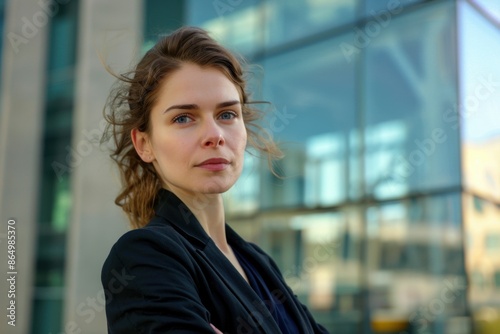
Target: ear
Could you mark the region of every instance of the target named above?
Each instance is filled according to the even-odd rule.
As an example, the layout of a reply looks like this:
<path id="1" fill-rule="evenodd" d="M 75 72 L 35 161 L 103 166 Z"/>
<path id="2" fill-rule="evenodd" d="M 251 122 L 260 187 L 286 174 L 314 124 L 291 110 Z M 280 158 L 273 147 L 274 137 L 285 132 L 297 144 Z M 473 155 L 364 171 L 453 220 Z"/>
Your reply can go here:
<path id="1" fill-rule="evenodd" d="M 133 129 L 131 132 L 131 138 L 135 149 L 138 154 L 144 162 L 149 163 L 153 162 L 155 159 L 154 153 L 152 147 L 149 136 L 146 132 L 142 132 L 137 129 Z"/>

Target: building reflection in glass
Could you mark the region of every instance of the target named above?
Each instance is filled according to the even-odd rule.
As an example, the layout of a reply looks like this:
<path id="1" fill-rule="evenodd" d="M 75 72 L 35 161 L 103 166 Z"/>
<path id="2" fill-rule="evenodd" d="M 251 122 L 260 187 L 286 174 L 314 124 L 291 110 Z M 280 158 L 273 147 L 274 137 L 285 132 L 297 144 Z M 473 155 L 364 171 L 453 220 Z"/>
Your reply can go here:
<path id="1" fill-rule="evenodd" d="M 460 83 L 461 98 L 455 112 L 449 114 L 449 118 L 461 125 L 463 184 L 464 189 L 463 200 L 466 269 L 469 285 L 469 302 L 476 324 L 476 328 L 479 333 L 497 333 L 500 326 L 500 146 L 500 65 L 497 60 L 500 49 L 500 31 L 498 2 L 477 1 L 473 3 L 474 7 L 467 3 L 462 3 L 459 8 L 459 17 L 462 28 L 460 53 L 462 61 L 460 70 L 463 78 Z M 478 10 L 486 10 L 490 17 L 488 21 Z"/>
<path id="2" fill-rule="evenodd" d="M 429 330 L 439 328 L 439 323 L 455 316 L 462 316 L 465 312 L 466 284 L 463 274 L 462 238 L 459 193 L 413 200 L 399 201 L 369 207 L 366 215 L 367 231 L 366 255 L 368 271 L 369 306 L 373 310 L 372 319 L 383 318 L 391 318 L 408 319 L 413 328 Z"/>

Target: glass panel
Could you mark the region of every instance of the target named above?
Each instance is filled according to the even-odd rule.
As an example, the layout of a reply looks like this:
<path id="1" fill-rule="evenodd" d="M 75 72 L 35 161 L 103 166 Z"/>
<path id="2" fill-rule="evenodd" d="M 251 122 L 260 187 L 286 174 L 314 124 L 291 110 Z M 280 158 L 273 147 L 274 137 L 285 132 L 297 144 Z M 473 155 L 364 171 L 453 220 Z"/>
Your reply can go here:
<path id="1" fill-rule="evenodd" d="M 477 1 L 477 6 L 471 7 L 469 2 L 460 2 L 459 11 L 460 37 L 460 56 L 461 62 L 460 103 L 448 117 L 457 124 L 461 124 L 463 182 L 466 193 L 463 198 L 464 208 L 464 229 L 467 236 L 466 253 L 467 272 L 470 284 L 469 295 L 470 306 L 477 326 L 485 332 L 496 332 L 500 325 L 500 289 L 499 285 L 500 261 L 498 255 L 500 251 L 500 228 L 498 222 L 500 218 L 500 176 L 498 172 L 500 165 L 498 158 L 500 154 L 500 120 L 498 116 L 498 105 L 500 105 L 500 67 L 496 56 L 500 51 L 498 41 L 500 37 L 500 28 L 488 20 L 498 20 L 498 2 Z"/>
<path id="2" fill-rule="evenodd" d="M 391 323 L 399 326 L 398 331 L 413 330 L 417 332 L 443 333 L 442 327 L 456 317 L 465 316 L 465 284 L 460 211 L 460 195 L 456 193 L 442 196 L 429 197 L 401 202 L 395 202 L 369 207 L 367 211 L 367 239 L 366 248 L 368 296 L 372 327 L 380 327 Z"/>
<path id="3" fill-rule="evenodd" d="M 465 193 L 463 197 L 464 215 L 464 227 L 467 242 L 465 250 L 467 273 L 469 277 L 470 286 L 469 291 L 469 301 L 476 320 L 484 326 L 498 326 L 500 322 L 500 223 L 500 205 L 488 201 Z"/>
<path id="4" fill-rule="evenodd" d="M 360 253 L 362 231 L 361 216 L 357 211 L 346 211 L 336 213 L 322 213 L 264 218 L 262 223 L 263 235 L 259 242 L 269 253 L 281 268 L 284 278 L 297 296 L 312 312 L 316 320 L 335 333 L 355 333 L 359 329 L 361 318 L 361 299 L 360 278 L 361 272 Z"/>
<path id="5" fill-rule="evenodd" d="M 171 0 L 167 1 L 161 0 L 145 0 L 143 3 L 145 15 L 144 24 L 144 43 L 143 47 L 144 51 L 149 50 L 155 43 L 160 35 L 167 34 L 176 29 L 184 24 L 185 17 L 184 16 L 184 0 Z"/>
<path id="6" fill-rule="evenodd" d="M 420 2 L 424 2 L 426 0 L 408 0 L 404 1 L 400 0 L 361 0 L 363 4 L 362 8 L 364 16 L 369 20 L 379 23 L 383 26 L 387 24 L 397 15 L 402 14 L 408 9 L 404 8 Z"/>
<path id="7" fill-rule="evenodd" d="M 496 1 L 486 0 L 476 0 L 472 1 L 469 1 L 469 4 L 475 5 L 476 8 L 495 21 L 500 22 L 500 2 Z"/>
<path id="8" fill-rule="evenodd" d="M 270 114 L 266 124 L 268 132 L 280 143 L 286 153 L 279 166 L 285 175 L 285 180 L 279 180 L 264 170 L 261 179 L 261 203 L 263 207 L 289 206 L 293 205 L 322 206 L 331 205 L 346 200 L 350 192 L 354 193 L 359 184 L 359 174 L 355 166 L 350 166 L 349 155 L 357 155 L 355 124 L 356 119 L 354 65 L 347 64 L 339 47 L 344 40 L 340 37 L 265 60 L 264 98 L 272 103 L 276 109 Z"/>
<path id="9" fill-rule="evenodd" d="M 71 170 L 81 157 L 71 148 L 71 137 L 74 94 L 74 76 L 76 57 L 77 35 L 78 1 L 73 1 L 59 7 L 58 11 L 51 19 L 49 27 L 48 44 L 46 98 L 44 124 L 43 152 L 39 190 L 38 223 L 34 296 L 32 315 L 31 333 L 59 333 L 62 325 L 62 317 L 66 246 L 66 234 L 70 219 L 71 205 L 71 191 L 70 186 Z"/>
<path id="10" fill-rule="evenodd" d="M 464 184 L 466 190 L 488 198 L 500 204 L 500 163 L 500 124 L 499 110 L 500 100 L 500 64 L 497 59 L 500 52 L 500 29 L 486 20 L 483 16 L 468 5 L 464 4 L 460 6 L 461 42 L 460 54 L 461 58 L 461 97 L 459 106 L 449 116 L 456 124 L 460 123 L 462 131 L 462 160 Z"/>
<path id="11" fill-rule="evenodd" d="M 75 17 L 72 16 L 77 9 L 71 2 L 66 5 L 60 6 L 56 15 L 51 19 L 50 26 L 50 36 L 48 42 L 47 76 L 46 97 L 46 125 L 45 131 L 49 136 L 56 135 L 64 128 L 71 124 L 71 110 L 73 106 L 74 74 L 74 66 L 76 59 L 76 35 L 77 23 Z"/>
<path id="12" fill-rule="evenodd" d="M 265 27 L 266 35 L 266 46 L 272 46 L 304 37 L 309 36 L 324 30 L 351 22 L 355 20 L 357 1 L 347 0 L 338 0 L 334 1 L 326 0 L 304 0 L 300 1 L 278 0 L 265 1 L 265 13 L 266 23 Z"/>
<path id="13" fill-rule="evenodd" d="M 364 102 L 366 112 L 365 123 L 365 171 L 366 193 L 377 198 L 389 198 L 403 195 L 410 192 L 421 191 L 459 185 L 460 181 L 458 130 L 444 119 L 445 111 L 456 105 L 456 70 L 454 50 L 454 8 L 452 3 L 439 3 L 394 19 L 386 29 L 368 39 L 365 58 L 366 76 L 364 87 L 366 98 Z"/>
<path id="14" fill-rule="evenodd" d="M 213 34 L 213 37 L 217 39 L 225 46 L 235 50 L 239 53 L 247 55 L 256 51 L 262 44 L 262 7 L 259 0 L 220 0 L 210 1 L 186 0 L 187 24 L 198 26 L 207 30 Z"/>
<path id="15" fill-rule="evenodd" d="M 34 306 L 37 312 L 33 313 L 33 322 L 37 327 L 33 331 L 33 333 L 60 333 L 64 313 L 62 299 L 62 291 L 57 291 L 61 299 L 52 299 L 55 293 L 54 291 L 45 291 L 41 296 L 35 297 Z"/>

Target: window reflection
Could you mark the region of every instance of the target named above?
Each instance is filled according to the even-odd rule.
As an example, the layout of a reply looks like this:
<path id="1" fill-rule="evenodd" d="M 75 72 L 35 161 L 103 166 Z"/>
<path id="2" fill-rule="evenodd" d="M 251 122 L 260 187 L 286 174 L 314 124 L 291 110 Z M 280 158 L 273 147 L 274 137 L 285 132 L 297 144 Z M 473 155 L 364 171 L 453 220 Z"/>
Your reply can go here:
<path id="1" fill-rule="evenodd" d="M 367 167 L 365 171 L 367 193 L 372 194 L 379 198 L 385 198 L 393 196 L 396 194 L 403 194 L 408 192 L 408 186 L 405 180 L 415 169 L 405 161 L 403 157 L 405 140 L 408 135 L 408 131 L 405 123 L 400 120 L 394 120 L 371 126 L 365 130 L 365 162 Z"/>
<path id="2" fill-rule="evenodd" d="M 381 13 L 390 13 L 389 20 L 392 20 L 392 15 L 401 13 L 405 8 L 406 6 L 410 6 L 419 2 L 423 2 L 425 0 L 398 1 L 400 0 L 361 0 L 363 12 L 368 19 L 377 21 L 384 19 L 385 15 Z"/>
<path id="3" fill-rule="evenodd" d="M 497 82 L 500 78 L 500 67 L 496 56 L 500 50 L 498 42 L 500 31 L 494 21 L 498 16 L 498 3 L 477 0 L 474 7 L 468 2 L 459 2 L 459 21 L 462 28 L 460 36 L 460 56 L 462 60 L 460 67 L 462 79 L 460 83 L 461 98 L 457 109 L 449 118 L 461 124 L 463 181 L 465 192 L 463 199 L 464 221 L 464 230 L 467 237 L 465 248 L 467 272 L 470 284 L 469 295 L 470 306 L 475 321 L 484 332 L 496 332 L 500 324 L 500 251 L 500 228 L 498 222 L 500 215 L 500 163 L 498 159 L 500 155 L 500 120 L 498 116 L 498 107 L 500 103 L 500 93 Z M 485 9 L 489 19 L 476 9 Z"/>
<path id="4" fill-rule="evenodd" d="M 304 192 L 304 150 L 302 146 L 295 145 L 284 150 L 285 156 L 282 160 L 276 162 L 277 169 L 284 178 L 279 178 L 272 174 L 268 169 L 267 164 L 261 164 L 261 182 L 260 205 L 262 208 L 285 207 L 302 206 L 302 200 Z"/>
<path id="5" fill-rule="evenodd" d="M 330 133 L 311 137 L 306 144 L 305 173 L 305 196 L 304 201 L 307 205 L 314 206 L 316 205 L 325 206 L 340 202 L 345 198 L 347 185 L 346 180 L 343 176 L 346 175 L 346 162 L 347 140 L 338 134 L 331 134 Z"/>
<path id="6" fill-rule="evenodd" d="M 498 22 L 500 22 L 500 3 L 495 1 L 483 0 L 473 0 L 473 4 L 475 4 L 477 8 L 487 13 L 487 15 L 491 17 Z"/>
<path id="7" fill-rule="evenodd" d="M 444 196 L 429 197 L 407 201 L 390 203 L 369 207 L 367 211 L 367 236 L 366 253 L 368 272 L 369 305 L 372 310 L 372 321 L 388 317 L 405 321 L 416 328 L 424 328 L 421 320 L 425 320 L 425 327 L 429 330 L 448 317 L 465 314 L 465 283 L 462 251 L 461 218 L 459 213 L 460 203 L 459 193 Z M 419 315 L 421 311 L 434 312 L 435 300 L 440 301 L 440 320 L 436 315 L 432 317 Z M 450 297 L 444 301 L 442 295 Z"/>
<path id="8" fill-rule="evenodd" d="M 144 53 L 154 46 L 159 37 L 160 36 L 174 30 L 183 24 L 185 14 L 184 11 L 184 0 L 171 0 L 167 1 L 157 0 L 143 0 L 142 3 L 145 19 L 143 23 L 143 36 L 144 40 L 142 48 Z"/>
<path id="9" fill-rule="evenodd" d="M 366 152 L 365 161 L 366 193 L 377 198 L 385 198 L 404 195 L 409 192 L 427 190 L 458 185 L 460 181 L 458 164 L 459 154 L 458 130 L 443 119 L 443 111 L 456 105 L 455 79 L 453 61 L 453 50 L 454 18 L 452 2 L 437 5 L 406 15 L 394 17 L 389 26 L 381 33 L 372 39 L 366 50 L 366 78 L 365 82 L 366 100 L 364 104 L 366 112 L 365 137 Z"/>
<path id="10" fill-rule="evenodd" d="M 285 175 L 285 180 L 281 182 L 263 172 L 262 190 L 264 207 L 274 207 L 296 205 L 320 206 L 336 204 L 347 199 L 349 195 L 356 192 L 350 190 L 359 186 L 359 171 L 348 157 L 359 155 L 355 126 L 356 114 L 355 103 L 354 66 L 346 63 L 339 47 L 344 38 L 333 39 L 265 60 L 264 98 L 272 102 L 276 109 L 270 116 L 269 129 L 276 140 L 281 143 L 285 151 L 285 156 L 280 165 Z"/>
<path id="11" fill-rule="evenodd" d="M 498 106 L 500 105 L 500 91 L 498 83 L 500 79 L 500 65 L 497 60 L 497 56 L 500 51 L 500 30 L 490 22 L 486 21 L 482 16 L 469 6 L 464 4 L 460 8 L 460 18 L 463 28 L 461 37 L 462 41 L 461 56 L 463 60 L 460 68 L 463 78 L 461 82 L 461 98 L 459 110 L 460 114 L 455 113 L 449 116 L 455 118 L 461 123 L 463 144 L 462 151 L 462 162 L 465 188 L 469 191 L 500 201 L 500 175 L 498 171 L 500 167 L 500 122 Z"/>
<path id="12" fill-rule="evenodd" d="M 498 284 L 498 274 L 500 271 L 500 238 L 500 226 L 498 223 L 498 217 L 500 217 L 500 206 L 483 199 L 479 199 L 475 196 L 465 194 L 463 198 L 464 216 L 464 229 L 467 236 L 466 251 L 466 263 L 470 277 L 471 284 L 470 293 L 470 301 L 474 310 L 479 310 L 485 307 L 493 307 L 500 310 L 500 288 Z M 481 201 L 481 210 L 478 210 L 477 202 Z"/>
<path id="13" fill-rule="evenodd" d="M 338 0 L 334 1 L 326 0 L 311 0 L 299 1 L 271 0 L 265 2 L 266 32 L 266 44 L 270 46 L 307 36 L 325 29 L 346 24 L 355 20 L 356 1 L 348 0 Z"/>
<path id="14" fill-rule="evenodd" d="M 213 34 L 213 37 L 219 40 L 227 47 L 234 49 L 243 54 L 250 54 L 256 51 L 261 46 L 262 34 L 261 36 L 262 17 L 263 9 L 258 0 L 224 1 L 204 1 L 190 0 L 186 2 L 188 18 L 187 16 L 187 23 L 191 25 L 195 25 L 205 29 Z"/>

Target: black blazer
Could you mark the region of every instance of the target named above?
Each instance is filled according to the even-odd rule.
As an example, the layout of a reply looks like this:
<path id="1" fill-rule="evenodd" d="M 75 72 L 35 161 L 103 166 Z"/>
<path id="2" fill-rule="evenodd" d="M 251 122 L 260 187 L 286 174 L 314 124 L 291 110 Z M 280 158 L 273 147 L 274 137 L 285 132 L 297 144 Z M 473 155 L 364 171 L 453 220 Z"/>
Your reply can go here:
<path id="1" fill-rule="evenodd" d="M 224 333 L 237 334 L 263 333 L 278 334 L 280 330 L 263 302 L 206 233 L 190 210 L 171 192 L 160 190 L 155 208 L 156 215 L 147 226 L 127 232 L 116 242 L 104 264 L 101 277 L 106 297 L 106 310 L 108 325 L 108 333 L 214 333 L 210 322 Z M 251 261 L 269 285 L 269 290 L 283 303 L 295 320 L 301 333 L 328 333 L 323 327 L 317 324 L 305 306 L 301 304 L 286 284 L 278 268 L 271 258 L 258 247 L 244 240 L 226 224 L 227 239 L 230 245 Z"/>

